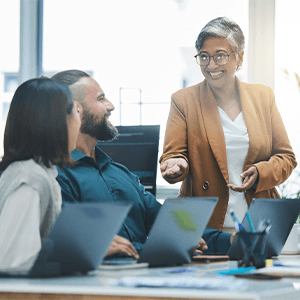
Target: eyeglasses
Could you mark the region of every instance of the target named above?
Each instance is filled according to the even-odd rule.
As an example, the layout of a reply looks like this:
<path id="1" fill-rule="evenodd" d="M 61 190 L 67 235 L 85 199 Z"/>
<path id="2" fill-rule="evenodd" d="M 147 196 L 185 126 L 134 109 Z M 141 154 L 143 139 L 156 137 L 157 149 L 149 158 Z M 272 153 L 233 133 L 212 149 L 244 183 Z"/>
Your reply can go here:
<path id="1" fill-rule="evenodd" d="M 223 65 L 227 64 L 230 56 L 237 53 L 234 52 L 230 54 L 221 53 L 211 56 L 205 54 L 198 54 L 194 56 L 198 65 L 202 66 L 206 66 L 209 65 L 210 59 L 211 57 L 213 58 L 215 63 L 220 66 Z"/>

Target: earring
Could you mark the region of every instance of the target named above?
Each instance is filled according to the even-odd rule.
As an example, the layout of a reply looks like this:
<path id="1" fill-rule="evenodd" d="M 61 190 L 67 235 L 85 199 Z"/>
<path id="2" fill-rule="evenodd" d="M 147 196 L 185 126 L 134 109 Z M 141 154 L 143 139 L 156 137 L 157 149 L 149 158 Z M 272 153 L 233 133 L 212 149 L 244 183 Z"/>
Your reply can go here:
<path id="1" fill-rule="evenodd" d="M 242 69 L 242 65 L 238 65 L 236 69 L 238 71 Z"/>

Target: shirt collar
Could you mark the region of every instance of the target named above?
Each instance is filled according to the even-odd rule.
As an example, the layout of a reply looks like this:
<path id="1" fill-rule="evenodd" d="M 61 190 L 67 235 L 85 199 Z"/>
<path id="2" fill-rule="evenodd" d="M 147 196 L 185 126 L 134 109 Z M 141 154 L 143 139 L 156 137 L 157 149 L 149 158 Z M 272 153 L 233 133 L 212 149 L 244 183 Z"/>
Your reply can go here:
<path id="1" fill-rule="evenodd" d="M 78 161 L 83 158 L 87 156 L 78 150 L 76 149 L 75 149 L 71 152 L 71 156 L 74 162 Z"/>
<path id="2" fill-rule="evenodd" d="M 95 154 L 97 161 L 99 167 L 101 167 L 107 163 L 112 161 L 113 160 L 98 147 L 96 145 L 95 150 Z M 71 154 L 71 156 L 74 162 L 76 162 L 86 157 L 90 157 L 77 150 L 78 149 L 74 149 Z"/>

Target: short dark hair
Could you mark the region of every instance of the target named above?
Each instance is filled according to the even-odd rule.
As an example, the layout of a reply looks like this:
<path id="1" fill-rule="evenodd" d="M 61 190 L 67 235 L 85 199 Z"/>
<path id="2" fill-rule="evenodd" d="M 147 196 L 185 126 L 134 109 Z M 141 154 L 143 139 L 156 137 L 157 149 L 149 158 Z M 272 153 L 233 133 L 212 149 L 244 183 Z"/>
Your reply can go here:
<path id="1" fill-rule="evenodd" d="M 13 96 L 7 118 L 4 136 L 4 155 L 0 164 L 0 171 L 4 171 L 12 162 L 22 160 L 33 159 L 37 162 L 42 162 L 47 168 L 52 165 L 65 166 L 71 164 L 71 160 L 68 147 L 68 124 L 67 116 L 72 114 L 74 102 L 72 93 L 68 87 L 49 78 L 43 77 L 29 80 L 20 85 Z"/>
<path id="2" fill-rule="evenodd" d="M 205 40 L 210 37 L 221 37 L 226 38 L 228 42 L 232 48 L 232 50 L 238 54 L 244 50 L 245 44 L 245 40 L 244 35 L 241 29 L 237 23 L 233 21 L 226 17 L 220 17 L 215 19 L 214 19 L 207 23 L 202 29 L 195 43 L 196 50 L 199 52 Z"/>
<path id="3" fill-rule="evenodd" d="M 82 71 L 74 69 L 72 70 L 68 70 L 57 73 L 50 78 L 60 83 L 70 86 L 79 81 L 81 78 L 86 77 L 91 77 L 90 75 L 83 71 Z"/>

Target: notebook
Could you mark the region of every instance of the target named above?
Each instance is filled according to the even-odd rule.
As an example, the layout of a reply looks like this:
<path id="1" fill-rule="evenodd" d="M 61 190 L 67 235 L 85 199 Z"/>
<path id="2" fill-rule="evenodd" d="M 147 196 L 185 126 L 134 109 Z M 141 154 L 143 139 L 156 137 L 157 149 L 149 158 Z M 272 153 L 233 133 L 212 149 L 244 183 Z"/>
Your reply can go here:
<path id="1" fill-rule="evenodd" d="M 42 248 L 32 268 L 29 272 L 23 273 L 14 272 L 8 273 L 0 273 L 1 276 L 25 276 L 34 277 L 51 276 L 63 274 L 69 274 L 78 272 L 83 273 L 97 269 L 100 265 L 115 235 L 119 230 L 123 222 L 129 211 L 131 204 L 115 203 L 105 202 L 103 203 L 88 203 L 68 204 L 64 205 L 62 211 L 52 229 L 49 235 L 43 242 Z"/>
<path id="2" fill-rule="evenodd" d="M 260 220 L 270 220 L 271 228 L 266 238 L 265 257 L 279 256 L 290 232 L 292 227 L 296 220 L 300 211 L 300 199 L 272 199 L 274 198 L 267 199 L 261 198 L 263 199 L 253 199 L 248 211 L 249 213 L 255 228 L 257 228 Z M 230 259 L 235 260 L 242 259 L 242 253 L 238 235 L 234 240 L 228 252 Z M 245 217 L 242 223 L 245 229 L 250 231 L 250 227 Z"/>
<path id="3" fill-rule="evenodd" d="M 194 197 L 192 198 L 179 198 L 171 200 L 167 198 L 161 208 L 150 232 L 147 240 L 140 254 L 140 257 L 137 263 L 147 262 L 150 266 L 161 265 L 167 265 L 189 263 L 200 240 L 217 203 L 218 198 L 202 198 Z"/>

